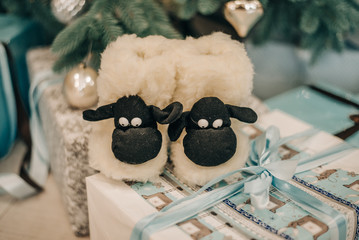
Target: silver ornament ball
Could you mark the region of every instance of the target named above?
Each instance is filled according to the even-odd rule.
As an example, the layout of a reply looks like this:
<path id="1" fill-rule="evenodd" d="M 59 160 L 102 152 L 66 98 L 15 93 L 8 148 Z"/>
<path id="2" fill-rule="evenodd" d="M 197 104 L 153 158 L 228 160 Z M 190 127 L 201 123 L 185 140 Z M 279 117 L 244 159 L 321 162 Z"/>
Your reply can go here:
<path id="1" fill-rule="evenodd" d="M 95 105 L 98 100 L 96 79 L 97 77 L 97 73 L 93 68 L 87 67 L 83 64 L 80 65 L 71 70 L 66 76 L 64 81 L 63 88 L 65 97 L 69 105 L 75 108 L 79 108 L 81 109 L 90 107 Z"/>
<path id="2" fill-rule="evenodd" d="M 73 20 L 84 12 L 87 6 L 86 5 L 88 1 L 84 0 L 52 0 L 51 3 L 51 9 L 53 14 L 57 20 L 65 24 L 68 24 Z"/>

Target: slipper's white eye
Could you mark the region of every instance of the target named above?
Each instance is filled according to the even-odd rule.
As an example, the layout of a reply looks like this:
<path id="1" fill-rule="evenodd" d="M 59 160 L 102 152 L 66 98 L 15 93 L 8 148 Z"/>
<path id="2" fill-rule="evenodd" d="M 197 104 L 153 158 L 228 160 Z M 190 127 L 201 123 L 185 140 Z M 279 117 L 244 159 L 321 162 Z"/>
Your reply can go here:
<path id="1" fill-rule="evenodd" d="M 198 121 L 198 125 L 200 128 L 204 128 L 208 127 L 209 124 L 207 120 L 205 119 L 201 119 Z"/>
<path id="2" fill-rule="evenodd" d="M 223 124 L 223 120 L 221 119 L 217 119 L 213 122 L 212 126 L 213 124 L 213 128 L 220 128 Z"/>
<path id="3" fill-rule="evenodd" d="M 135 127 L 139 127 L 142 123 L 142 120 L 140 118 L 136 117 L 131 120 L 131 125 Z"/>
<path id="4" fill-rule="evenodd" d="M 129 122 L 127 118 L 123 117 L 122 117 L 120 118 L 119 119 L 119 124 L 123 127 L 127 127 L 129 124 Z"/>

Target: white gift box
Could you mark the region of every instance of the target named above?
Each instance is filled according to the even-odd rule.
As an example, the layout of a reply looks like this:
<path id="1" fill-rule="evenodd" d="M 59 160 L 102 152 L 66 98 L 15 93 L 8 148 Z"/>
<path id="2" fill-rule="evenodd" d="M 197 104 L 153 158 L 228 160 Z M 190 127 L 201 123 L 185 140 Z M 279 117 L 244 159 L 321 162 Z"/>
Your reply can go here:
<path id="1" fill-rule="evenodd" d="M 248 194 L 239 194 L 185 221 L 164 230 L 151 235 L 151 239 L 249 239 L 253 238 L 260 239 L 330 239 L 331 235 L 326 222 L 321 219 L 297 206 L 293 201 L 272 188 L 270 192 L 270 202 L 266 209 L 260 210 L 256 209 L 250 204 Z M 175 199 L 179 199 L 196 191 L 198 187 L 189 187 L 180 182 L 171 173 L 170 164 L 157 183 L 140 183 L 115 181 L 98 174 L 86 178 L 89 212 L 91 239 L 129 239 L 136 223 L 144 217 L 161 209 Z M 354 239 L 358 238 L 359 193 L 358 189 L 359 177 L 359 164 L 356 164 L 359 154 L 359 149 L 353 149 L 332 163 L 295 175 L 290 183 L 303 190 L 342 213 L 347 221 L 347 239 Z M 282 159 L 289 154 L 315 154 L 329 149 L 343 141 L 325 132 L 320 132 L 312 136 L 308 137 L 304 140 L 295 140 L 281 149 Z M 256 126 L 265 129 L 271 125 L 277 125 L 281 131 L 281 137 L 285 137 L 311 128 L 311 126 L 279 111 L 274 111 L 260 118 Z M 258 129 L 250 125 L 243 130 L 250 135 L 256 135 Z"/>
<path id="2" fill-rule="evenodd" d="M 89 211 L 91 239 L 95 240 L 126 239 L 130 238 L 132 230 L 137 222 L 142 218 L 152 213 L 156 212 L 156 209 L 148 203 L 129 186 L 125 183 L 106 178 L 103 174 L 96 174 L 86 179 L 88 199 L 88 205 Z M 152 239 L 190 240 L 191 238 L 182 231 L 174 226 L 154 234 L 151 238 Z M 158 199 L 158 203 L 162 200 Z"/>
<path id="3" fill-rule="evenodd" d="M 156 185 L 160 185 L 164 187 L 163 191 L 149 196 L 141 195 L 132 188 L 130 183 L 109 179 L 100 173 L 86 178 L 90 226 L 90 236 L 92 240 L 130 239 L 131 234 L 134 227 L 137 222 L 146 216 L 157 211 L 172 202 L 163 192 L 170 193 L 176 200 L 188 194 L 185 189 L 179 192 L 177 182 L 168 178 L 168 175 L 162 177 Z M 199 214 L 197 218 L 193 218 L 153 234 L 150 238 L 152 240 L 169 239 L 174 240 L 183 240 L 200 239 L 209 235 L 214 235 L 218 239 L 225 237 L 229 239 L 250 239 L 250 236 L 255 236 L 254 232 L 241 226 L 233 226 L 217 210 L 211 210 Z M 150 192 L 150 188 L 154 186 L 150 183 L 141 187 L 144 190 Z M 226 208 L 225 204 L 221 204 L 220 208 Z M 213 229 L 217 229 L 216 233 Z"/>

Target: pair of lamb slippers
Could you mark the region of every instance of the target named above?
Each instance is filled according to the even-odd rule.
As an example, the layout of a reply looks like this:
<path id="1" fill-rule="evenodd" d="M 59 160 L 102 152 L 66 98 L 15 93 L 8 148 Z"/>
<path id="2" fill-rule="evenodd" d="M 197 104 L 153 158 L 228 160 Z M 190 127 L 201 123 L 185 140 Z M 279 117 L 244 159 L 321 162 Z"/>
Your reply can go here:
<path id="1" fill-rule="evenodd" d="M 168 135 L 171 141 L 178 141 L 171 149 L 173 153 L 172 159 L 174 163 L 176 175 L 186 183 L 202 185 L 214 177 L 219 175 L 219 171 L 224 173 L 242 165 L 247 154 L 246 147 L 242 145 L 247 141 L 241 141 L 241 137 L 232 130 L 230 118 L 235 118 L 243 122 L 252 123 L 256 121 L 257 116 L 253 109 L 225 104 L 216 97 L 205 97 L 196 102 L 190 111 L 182 112 L 183 107 L 181 103 L 177 102 L 172 103 L 162 110 L 155 106 L 148 106 L 140 97 L 136 96 L 122 97 L 114 103 L 102 106 L 94 110 L 87 110 L 83 112 L 83 119 L 90 121 L 97 121 L 112 118 L 114 119 L 114 129 L 112 135 L 111 149 L 114 156 L 118 161 L 118 170 L 129 168 L 138 169 L 143 175 L 133 175 L 129 176 L 123 173 L 116 175 L 116 169 L 102 169 L 103 173 L 113 172 L 110 177 L 131 180 L 142 180 L 150 179 L 158 175 L 162 171 L 167 158 L 163 153 L 166 149 L 165 138 L 158 129 L 157 124 L 169 124 Z M 186 132 L 180 140 L 184 128 Z"/>
<path id="2" fill-rule="evenodd" d="M 83 119 L 94 122 L 89 140 L 89 164 L 110 178 L 121 180 L 142 181 L 155 181 L 162 172 L 169 156 L 173 163 L 175 175 L 184 182 L 191 185 L 203 185 L 213 178 L 233 170 L 243 167 L 248 155 L 248 137 L 240 133 L 239 128 L 245 123 L 254 123 L 258 117 L 252 109 L 238 106 L 244 104 L 251 94 L 253 71 L 252 66 L 242 45 L 223 33 L 217 33 L 198 39 L 172 40 L 157 36 L 139 38 L 133 35 L 126 35 L 119 38 L 104 51 L 97 81 L 99 104 L 96 110 L 87 110 L 83 112 Z M 238 119 L 232 122 L 230 118 Z"/>

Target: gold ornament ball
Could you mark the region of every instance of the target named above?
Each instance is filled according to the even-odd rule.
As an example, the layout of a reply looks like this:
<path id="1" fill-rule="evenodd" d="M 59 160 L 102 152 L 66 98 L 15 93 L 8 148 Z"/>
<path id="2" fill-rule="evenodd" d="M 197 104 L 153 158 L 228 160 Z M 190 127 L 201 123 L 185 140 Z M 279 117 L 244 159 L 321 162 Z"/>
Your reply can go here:
<path id="1" fill-rule="evenodd" d="M 234 28 L 239 36 L 243 38 L 247 36 L 249 32 L 262 16 L 263 14 L 263 9 L 260 1 L 256 0 L 236 0 L 234 1 L 230 1 L 225 4 L 224 13 L 226 19 Z"/>
<path id="2" fill-rule="evenodd" d="M 95 105 L 98 100 L 96 79 L 97 77 L 97 73 L 94 69 L 87 67 L 83 64 L 80 65 L 71 70 L 66 76 L 64 82 L 63 88 L 65 97 L 69 105 L 75 108 L 87 108 Z"/>

